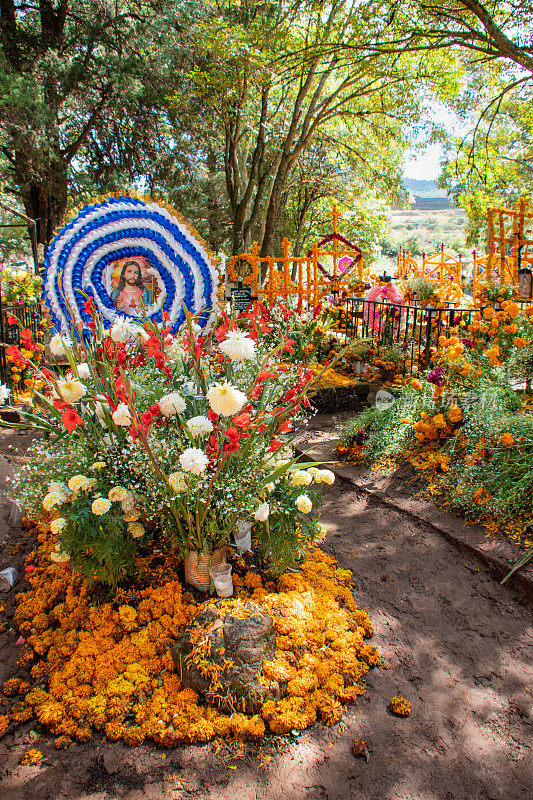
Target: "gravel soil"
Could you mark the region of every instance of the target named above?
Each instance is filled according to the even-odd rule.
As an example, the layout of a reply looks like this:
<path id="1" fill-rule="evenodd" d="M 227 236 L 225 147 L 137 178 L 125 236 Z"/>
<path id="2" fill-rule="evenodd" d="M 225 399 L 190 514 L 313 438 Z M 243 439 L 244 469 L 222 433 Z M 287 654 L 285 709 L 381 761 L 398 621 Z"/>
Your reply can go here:
<path id="1" fill-rule="evenodd" d="M 298 736 L 268 738 L 264 745 L 187 747 L 168 751 L 148 746 L 133 749 L 100 739 L 62 751 L 55 751 L 52 738 L 30 723 L 0 739 L 0 800 L 107 800 L 114 797 L 129 800 L 278 800 L 530 800 L 533 780 L 533 633 L 531 610 L 506 586 L 500 587 L 489 572 L 426 526 L 346 485 L 337 484 L 324 490 L 323 520 L 329 533 L 323 547 L 338 559 L 340 566 L 354 570 L 355 595 L 372 619 L 376 633 L 373 641 L 388 666 L 369 673 L 366 694 L 345 711 L 342 724 L 327 728 L 319 724 Z M 7 525 L 8 503 L 0 497 L 0 566 L 19 565 L 31 545 L 24 533 Z M 13 591 L 0 597 L 6 608 L 0 616 L 7 628 L 0 636 L 0 681 L 8 677 L 18 657 L 17 632 L 10 627 L 13 594 L 25 585 L 20 577 Z M 0 433 L 0 489 L 5 488 L 5 477 L 18 466 L 31 437 Z M 392 696 L 400 693 L 412 703 L 411 717 L 394 717 L 386 708 Z M 29 747 L 38 747 L 45 756 L 37 766 L 19 766 L 18 759 Z M 367 740 L 369 760 L 354 757 L 350 747 L 357 736 Z M 9 447 L 18 444 L 20 455 Z"/>

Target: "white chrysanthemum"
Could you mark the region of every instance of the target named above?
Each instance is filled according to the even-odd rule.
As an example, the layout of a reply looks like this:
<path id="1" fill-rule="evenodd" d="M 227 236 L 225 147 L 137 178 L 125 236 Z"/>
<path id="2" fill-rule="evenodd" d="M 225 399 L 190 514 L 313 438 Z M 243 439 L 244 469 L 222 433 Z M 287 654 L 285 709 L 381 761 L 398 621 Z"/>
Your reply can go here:
<path id="1" fill-rule="evenodd" d="M 122 502 L 130 494 L 126 488 L 120 486 L 116 486 L 109 489 L 108 496 L 109 500 L 114 501 Z"/>
<path id="2" fill-rule="evenodd" d="M 77 370 L 79 378 L 83 380 L 87 380 L 91 377 L 91 373 L 89 365 L 85 361 L 77 365 Z"/>
<path id="3" fill-rule="evenodd" d="M 111 501 L 105 498 L 98 498 L 93 501 L 91 508 L 93 514 L 97 516 L 101 516 L 108 512 L 112 505 Z"/>
<path id="4" fill-rule="evenodd" d="M 257 521 L 264 522 L 268 519 L 270 511 L 269 503 L 264 502 L 255 510 L 254 517 Z"/>
<path id="5" fill-rule="evenodd" d="M 207 455 L 200 449 L 196 448 L 188 448 L 179 456 L 179 461 L 181 466 L 184 471 L 197 475 L 200 475 L 206 468 L 209 462 Z"/>
<path id="6" fill-rule="evenodd" d="M 64 356 L 66 351 L 71 349 L 72 344 L 71 340 L 67 337 L 56 332 L 52 337 L 49 343 L 49 348 L 52 354 L 56 357 Z"/>
<path id="7" fill-rule="evenodd" d="M 248 336 L 246 332 L 239 330 L 228 331 L 228 333 L 226 337 L 219 347 L 223 354 L 233 362 L 240 363 L 255 357 L 255 342 Z"/>
<path id="8" fill-rule="evenodd" d="M 0 384 L 0 405 L 4 405 L 7 401 L 9 397 L 10 393 L 10 389 L 6 385 L 2 384 Z"/>
<path id="9" fill-rule="evenodd" d="M 197 437 L 204 436 L 212 432 L 213 428 L 213 425 L 207 417 L 199 415 L 201 416 L 196 416 L 190 419 L 186 422 L 187 427 L 192 435 L 192 436 Z"/>
<path id="10" fill-rule="evenodd" d="M 149 342 L 149 336 L 145 329 L 140 325 L 130 323 L 130 329 L 134 337 L 138 339 L 143 343 Z"/>
<path id="11" fill-rule="evenodd" d="M 123 427 L 127 427 L 131 424 L 132 420 L 128 407 L 125 403 L 120 403 L 115 410 L 112 415 L 112 419 L 114 423 L 118 425 Z"/>
<path id="12" fill-rule="evenodd" d="M 310 498 L 306 495 L 299 495 L 296 499 L 295 503 L 299 511 L 305 514 L 309 513 L 312 509 L 312 502 Z"/>
<path id="13" fill-rule="evenodd" d="M 315 475 L 321 471 L 319 468 L 315 467 L 310 467 L 307 471 L 315 480 Z"/>
<path id="14" fill-rule="evenodd" d="M 65 502 L 67 498 L 64 493 L 56 492 L 48 492 L 43 499 L 42 503 L 43 507 L 46 511 L 51 511 L 53 507 L 60 506 Z"/>
<path id="15" fill-rule="evenodd" d="M 67 403 L 74 403 L 81 399 L 87 392 L 87 388 L 77 379 L 73 377 L 68 378 L 57 380 L 57 390 L 61 400 Z"/>
<path id="16" fill-rule="evenodd" d="M 135 521 L 127 523 L 127 531 L 131 534 L 133 538 L 138 538 L 142 536 L 145 532 L 144 527 L 139 523 Z"/>
<path id="17" fill-rule="evenodd" d="M 185 478 L 183 472 L 175 472 L 168 475 L 168 480 L 171 487 L 175 493 L 179 493 L 186 490 L 186 485 Z"/>
<path id="18" fill-rule="evenodd" d="M 166 352 L 171 362 L 175 363 L 181 360 L 185 357 L 185 351 L 181 345 L 179 340 L 175 337 L 170 345 L 166 348 Z"/>
<path id="19" fill-rule="evenodd" d="M 111 327 L 110 332 L 111 339 L 117 343 L 124 343 L 130 340 L 134 335 L 134 331 L 131 324 L 125 318 L 116 318 Z"/>
<path id="20" fill-rule="evenodd" d="M 186 408 L 186 403 L 183 397 L 178 392 L 174 392 L 160 398 L 158 402 L 159 407 L 164 417 L 169 418 L 173 417 L 177 414 L 180 414 L 184 412 Z"/>
<path id="21" fill-rule="evenodd" d="M 96 471 L 102 469 L 106 467 L 106 462 L 102 461 L 96 461 L 88 468 L 92 471 Z"/>
<path id="22" fill-rule="evenodd" d="M 67 519 L 60 517 L 55 519 L 50 522 L 50 531 L 55 535 L 59 534 L 64 527 L 67 523 Z"/>
<path id="23" fill-rule="evenodd" d="M 73 492 L 86 491 L 90 488 L 91 484 L 91 480 L 82 474 L 77 474 L 69 479 L 68 484 L 68 488 Z"/>
<path id="24" fill-rule="evenodd" d="M 318 470 L 315 474 L 314 478 L 317 483 L 325 483 L 328 485 L 332 485 L 335 480 L 335 474 L 331 470 L 325 469 L 323 470 Z"/>
<path id="25" fill-rule="evenodd" d="M 295 470 L 291 475 L 291 482 L 293 486 L 309 486 L 313 481 L 313 476 L 306 471 L 302 470 Z"/>
<path id="26" fill-rule="evenodd" d="M 215 383 L 208 391 L 206 396 L 211 409 L 217 414 L 228 417 L 237 414 L 247 401 L 246 395 L 227 381 L 223 383 Z"/>

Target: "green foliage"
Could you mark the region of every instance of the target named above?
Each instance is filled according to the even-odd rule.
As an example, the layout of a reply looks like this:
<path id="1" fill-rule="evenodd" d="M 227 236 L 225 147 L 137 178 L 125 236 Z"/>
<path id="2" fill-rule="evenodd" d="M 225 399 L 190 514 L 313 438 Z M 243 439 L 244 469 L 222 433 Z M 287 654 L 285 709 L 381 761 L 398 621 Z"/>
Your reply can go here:
<path id="1" fill-rule="evenodd" d="M 137 549 L 134 541 L 128 533 L 118 504 L 104 515 L 99 517 L 94 515 L 91 510 L 91 500 L 83 491 L 79 497 L 68 503 L 63 505 L 61 510 L 68 522 L 61 532 L 59 540 L 62 551 L 69 553 L 73 568 L 81 572 L 86 578 L 116 586 L 119 581 L 131 571 Z"/>

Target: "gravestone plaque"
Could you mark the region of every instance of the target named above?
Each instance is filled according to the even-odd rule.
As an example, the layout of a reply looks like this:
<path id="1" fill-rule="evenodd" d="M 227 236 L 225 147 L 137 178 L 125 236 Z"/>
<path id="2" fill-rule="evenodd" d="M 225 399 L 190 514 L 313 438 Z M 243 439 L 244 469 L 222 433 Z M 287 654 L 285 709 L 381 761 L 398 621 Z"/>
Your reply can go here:
<path id="1" fill-rule="evenodd" d="M 245 311 L 252 300 L 252 293 L 250 288 L 243 286 L 241 282 L 238 287 L 232 289 L 232 298 L 235 311 Z"/>

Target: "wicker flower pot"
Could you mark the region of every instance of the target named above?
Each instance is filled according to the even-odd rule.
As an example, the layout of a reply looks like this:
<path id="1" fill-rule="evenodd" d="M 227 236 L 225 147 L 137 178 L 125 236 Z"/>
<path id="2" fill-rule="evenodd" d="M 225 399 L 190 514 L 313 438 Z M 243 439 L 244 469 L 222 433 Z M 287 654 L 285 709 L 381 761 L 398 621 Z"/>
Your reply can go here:
<path id="1" fill-rule="evenodd" d="M 214 565 L 219 565 L 226 562 L 226 547 L 215 549 L 212 553 L 207 553 L 200 551 L 191 550 L 184 562 L 185 576 L 185 581 L 196 588 L 203 591 L 209 590 L 211 581 L 209 572 L 209 568 Z"/>

